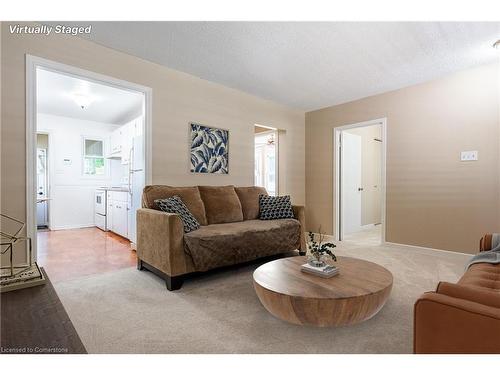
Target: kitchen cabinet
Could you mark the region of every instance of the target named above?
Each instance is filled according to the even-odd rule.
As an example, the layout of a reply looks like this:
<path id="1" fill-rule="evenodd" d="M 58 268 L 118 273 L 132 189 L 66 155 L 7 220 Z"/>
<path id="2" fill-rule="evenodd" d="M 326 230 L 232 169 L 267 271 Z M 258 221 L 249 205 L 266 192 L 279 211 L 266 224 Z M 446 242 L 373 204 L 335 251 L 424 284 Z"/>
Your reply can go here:
<path id="1" fill-rule="evenodd" d="M 121 137 L 122 141 L 121 146 L 122 153 L 121 162 L 123 164 L 128 164 L 130 161 L 132 146 L 132 140 L 134 136 L 135 130 L 135 120 L 134 120 L 119 128 L 122 133 Z"/>
<path id="2" fill-rule="evenodd" d="M 128 229 L 127 225 L 128 217 L 127 207 L 127 203 L 116 201 L 118 202 L 113 202 L 112 211 L 113 220 L 112 225 L 112 231 L 121 236 L 126 237 L 128 236 Z"/>
<path id="3" fill-rule="evenodd" d="M 108 217 L 108 228 L 113 232 L 128 239 L 128 192 L 118 191 L 107 191 L 107 203 L 108 207 L 107 211 Z"/>
<path id="4" fill-rule="evenodd" d="M 141 116 L 120 127 L 112 132 L 109 141 L 109 145 L 110 143 L 108 158 L 116 159 L 120 159 L 122 164 L 128 164 L 130 161 L 134 137 L 138 136 L 142 134 L 142 127 L 143 117 Z"/>
<path id="5" fill-rule="evenodd" d="M 111 133 L 110 140 L 110 157 L 121 157 L 123 138 L 123 132 L 122 128 L 118 128 Z"/>

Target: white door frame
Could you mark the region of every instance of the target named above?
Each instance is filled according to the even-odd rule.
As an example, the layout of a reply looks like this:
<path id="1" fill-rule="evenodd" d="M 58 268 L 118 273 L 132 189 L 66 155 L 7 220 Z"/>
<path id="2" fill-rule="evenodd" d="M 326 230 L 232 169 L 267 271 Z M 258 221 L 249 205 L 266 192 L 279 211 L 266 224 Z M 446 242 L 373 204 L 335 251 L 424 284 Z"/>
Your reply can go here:
<path id="1" fill-rule="evenodd" d="M 33 260 L 36 261 L 37 255 L 36 199 L 36 144 L 37 122 L 36 94 L 37 90 L 36 83 L 37 68 L 42 68 L 51 71 L 99 83 L 129 91 L 142 92 L 145 99 L 144 117 L 145 115 L 144 125 L 145 178 L 147 184 L 151 184 L 152 180 L 152 89 L 148 87 L 90 71 L 31 55 L 26 54 L 26 211 L 27 235 L 32 238 L 33 252 Z"/>
<path id="2" fill-rule="evenodd" d="M 334 176 L 334 228 L 333 232 L 336 240 L 339 241 L 343 236 L 343 229 L 341 224 L 341 220 L 343 207 L 339 204 L 340 200 L 340 168 L 341 164 L 340 155 L 340 136 L 342 131 L 350 129 L 377 125 L 381 125 L 382 140 L 381 165 L 381 217 L 382 235 L 381 242 L 385 244 L 386 224 L 386 163 L 387 141 L 387 118 L 380 118 L 378 119 L 370 120 L 342 126 L 334 128 L 334 165 L 335 169 Z"/>

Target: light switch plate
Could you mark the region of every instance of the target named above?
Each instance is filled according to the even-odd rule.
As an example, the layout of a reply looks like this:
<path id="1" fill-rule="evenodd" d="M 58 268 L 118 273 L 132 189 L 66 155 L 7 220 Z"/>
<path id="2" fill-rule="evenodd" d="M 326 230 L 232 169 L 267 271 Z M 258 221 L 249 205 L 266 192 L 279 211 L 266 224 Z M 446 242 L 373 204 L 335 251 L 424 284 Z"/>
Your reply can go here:
<path id="1" fill-rule="evenodd" d="M 478 151 L 462 151 L 461 154 L 461 161 L 477 161 L 478 159 Z"/>

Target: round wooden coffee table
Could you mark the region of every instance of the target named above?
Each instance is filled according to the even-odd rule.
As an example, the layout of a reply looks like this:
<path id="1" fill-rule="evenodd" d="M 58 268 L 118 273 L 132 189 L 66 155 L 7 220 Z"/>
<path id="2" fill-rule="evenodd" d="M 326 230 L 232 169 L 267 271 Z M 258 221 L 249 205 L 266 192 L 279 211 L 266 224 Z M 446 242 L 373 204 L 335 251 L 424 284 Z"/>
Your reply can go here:
<path id="1" fill-rule="evenodd" d="M 393 277 L 390 271 L 379 265 L 364 260 L 347 257 L 338 257 L 335 265 L 340 268 L 340 274 L 327 279 L 305 273 L 300 271 L 300 266 L 307 262 L 306 257 L 298 256 L 275 260 L 261 266 L 254 271 L 253 278 L 255 291 L 262 304 L 270 313 L 279 318 L 294 324 L 319 326 L 323 327 L 349 325 L 364 321 L 374 316 L 384 305 L 392 289 Z"/>

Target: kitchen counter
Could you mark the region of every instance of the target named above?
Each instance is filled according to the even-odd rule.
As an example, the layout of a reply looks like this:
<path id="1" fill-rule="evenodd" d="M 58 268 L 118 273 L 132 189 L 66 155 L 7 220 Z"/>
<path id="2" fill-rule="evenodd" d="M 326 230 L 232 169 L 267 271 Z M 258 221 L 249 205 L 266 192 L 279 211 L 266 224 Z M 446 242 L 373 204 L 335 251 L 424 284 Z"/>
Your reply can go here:
<path id="1" fill-rule="evenodd" d="M 112 191 L 123 192 L 129 192 L 129 189 L 125 187 L 101 187 L 96 190 Z"/>

